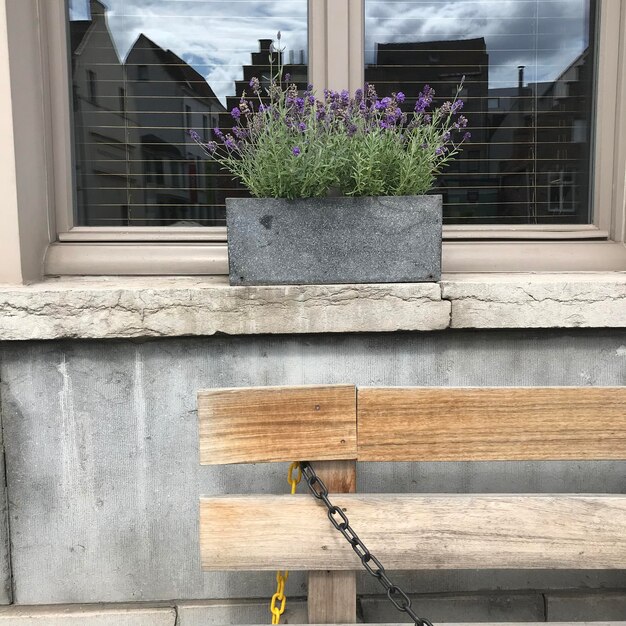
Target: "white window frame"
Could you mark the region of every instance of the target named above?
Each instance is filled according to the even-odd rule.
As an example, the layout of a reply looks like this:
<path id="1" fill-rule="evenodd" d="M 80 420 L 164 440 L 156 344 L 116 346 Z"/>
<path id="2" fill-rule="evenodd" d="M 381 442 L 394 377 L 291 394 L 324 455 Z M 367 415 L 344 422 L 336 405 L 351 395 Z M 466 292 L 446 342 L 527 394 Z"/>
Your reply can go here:
<path id="1" fill-rule="evenodd" d="M 5 263 L 0 275 L 26 280 L 41 277 L 43 261 L 45 275 L 190 274 L 227 274 L 226 228 L 222 227 L 177 228 L 173 227 L 85 227 L 73 225 L 73 193 L 70 82 L 67 54 L 67 30 L 65 0 L 0 0 L 0 46 L 3 42 L 3 18 L 9 66 L 0 64 L 0 79 L 10 70 L 11 93 L 0 90 L 0 138 L 8 136 L 15 149 L 14 201 L 9 203 L 5 233 L 0 238 L 13 253 L 13 260 Z M 595 139 L 594 223 L 589 225 L 568 226 L 488 225 L 479 227 L 449 226 L 444 228 L 444 272 L 610 271 L 626 271 L 625 223 L 626 123 L 620 113 L 626 105 L 626 0 L 600 0 L 599 48 L 597 85 L 600 97 L 596 112 Z M 364 0 L 309 0 L 309 73 L 315 88 L 354 89 L 363 84 L 364 60 Z M 10 241 L 11 233 L 19 235 L 19 255 Z"/>

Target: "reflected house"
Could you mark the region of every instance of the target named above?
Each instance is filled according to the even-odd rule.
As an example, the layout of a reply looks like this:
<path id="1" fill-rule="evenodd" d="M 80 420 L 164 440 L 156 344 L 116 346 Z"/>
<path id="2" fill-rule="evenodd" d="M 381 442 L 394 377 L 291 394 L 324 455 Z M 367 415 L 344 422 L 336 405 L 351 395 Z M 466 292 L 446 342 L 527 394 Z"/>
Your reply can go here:
<path id="1" fill-rule="evenodd" d="M 71 21 L 70 36 L 72 72 L 73 72 L 74 146 L 76 157 L 76 187 L 77 223 L 105 226 L 113 221 L 116 225 L 127 217 L 128 209 L 127 189 L 137 183 L 129 169 L 128 162 L 136 157 L 136 150 L 126 133 L 127 120 L 121 103 L 123 99 L 125 84 L 124 70 L 119 58 L 106 23 L 105 6 L 97 0 L 90 0 L 91 20 Z"/>
<path id="2" fill-rule="evenodd" d="M 125 65 L 120 60 L 106 23 L 106 7 L 98 0 L 90 0 L 91 19 L 70 22 L 73 74 L 78 222 L 104 226 L 108 224 L 169 225 L 189 222 L 221 219 L 223 198 L 209 188 L 217 166 L 207 160 L 201 148 L 189 139 L 187 131 L 193 127 L 206 135 L 225 110 L 204 78 L 181 58 L 141 35 L 128 53 Z"/>
<path id="3" fill-rule="evenodd" d="M 291 82 L 295 83 L 300 91 L 306 89 L 308 81 L 308 66 L 305 62 L 305 55 L 303 50 L 293 50 L 283 53 L 271 52 L 272 39 L 259 39 L 259 51 L 251 53 L 251 64 L 242 66 L 243 79 L 235 82 L 235 95 L 227 98 L 227 108 L 230 112 L 233 107 L 237 106 L 244 91 L 250 96 L 249 82 L 254 77 L 258 78 L 264 90 L 271 84 L 272 72 L 276 75 L 279 64 L 284 61 L 283 73 L 291 76 Z M 272 57 L 272 66 L 269 61 L 270 53 Z"/>
<path id="4" fill-rule="evenodd" d="M 128 103 L 137 123 L 137 146 L 141 153 L 143 186 L 133 191 L 133 221 L 144 218 L 147 223 L 164 225 L 182 221 L 211 220 L 222 218 L 218 205 L 224 201 L 213 187 L 211 179 L 215 172 L 215 164 L 208 161 L 202 149 L 189 139 L 189 130 L 197 130 L 208 142 L 210 129 L 218 125 L 219 117 L 225 110 L 204 77 L 172 51 L 164 49 L 142 34 L 128 53 L 125 65 L 128 87 Z"/>
<path id="5" fill-rule="evenodd" d="M 585 120 L 591 107 L 593 59 L 588 48 L 568 66 L 554 81 L 524 84 L 520 74 L 519 95 L 505 113 L 500 112 L 499 133 L 494 133 L 492 151 L 496 151 L 506 132 L 509 141 L 517 148 L 507 161 L 499 160 L 499 175 L 502 181 L 501 200 L 512 207 L 507 214 L 514 220 L 523 217 L 532 223 L 536 219 L 558 223 L 587 223 L 590 190 L 588 175 L 591 159 L 591 130 Z M 514 185 L 524 176 L 524 184 L 534 186 L 534 195 L 527 198 L 529 190 L 523 197 Z"/>
<path id="6" fill-rule="evenodd" d="M 465 215 L 476 215 L 477 203 L 487 207 L 493 202 L 492 193 L 487 188 L 494 182 L 490 179 L 487 159 L 488 151 L 487 141 L 488 127 L 486 109 L 489 79 L 489 60 L 485 39 L 481 37 L 462 40 L 429 41 L 376 44 L 375 61 L 365 66 L 365 81 L 375 85 L 380 96 L 401 91 L 406 95 L 405 110 L 412 111 L 416 103 L 418 94 L 426 83 L 436 90 L 435 106 L 453 98 L 464 75 L 465 80 L 461 98 L 465 101 L 464 114 L 470 119 L 472 140 L 465 148 L 464 152 L 445 169 L 445 176 L 440 178 L 438 192 L 443 194 L 448 222 Z"/>

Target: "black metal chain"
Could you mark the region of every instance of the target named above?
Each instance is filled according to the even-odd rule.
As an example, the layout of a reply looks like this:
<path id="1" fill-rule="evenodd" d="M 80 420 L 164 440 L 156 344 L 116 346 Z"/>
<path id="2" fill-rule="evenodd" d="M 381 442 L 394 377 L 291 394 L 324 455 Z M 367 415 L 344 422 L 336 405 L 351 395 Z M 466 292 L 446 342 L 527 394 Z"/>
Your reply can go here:
<path id="1" fill-rule="evenodd" d="M 333 505 L 328 496 L 328 489 L 322 480 L 318 476 L 309 462 L 300 462 L 302 473 L 306 480 L 310 491 L 315 498 L 323 502 L 327 509 L 328 517 L 333 526 L 343 535 L 359 558 L 367 572 L 375 578 L 385 589 L 387 596 L 397 610 L 408 614 L 417 626 L 433 626 L 429 620 L 418 617 L 411 606 L 411 601 L 405 592 L 391 581 L 387 575 L 384 567 L 380 562 L 367 548 L 363 542 L 354 531 L 350 525 L 348 517 L 340 507 Z"/>

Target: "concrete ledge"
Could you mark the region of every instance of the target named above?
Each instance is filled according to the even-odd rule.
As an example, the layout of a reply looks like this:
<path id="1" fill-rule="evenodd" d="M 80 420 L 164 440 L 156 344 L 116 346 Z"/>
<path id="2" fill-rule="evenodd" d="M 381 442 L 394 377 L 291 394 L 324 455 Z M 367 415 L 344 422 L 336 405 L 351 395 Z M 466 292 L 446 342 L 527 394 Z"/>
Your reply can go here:
<path id="1" fill-rule="evenodd" d="M 469 275 L 447 275 L 442 282 L 442 297 L 451 302 L 451 328 L 552 328 L 605 327 L 626 327 L 626 272 L 610 273 L 510 275 L 489 274 Z"/>
<path id="2" fill-rule="evenodd" d="M 0 285 L 0 340 L 28 340 L 74 338 L 124 338 L 141 337 L 270 334 L 424 331 L 452 328 L 541 328 L 626 327 L 626 272 L 609 273 L 517 275 L 510 274 L 446 275 L 441 283 L 255 287 L 229 287 L 225 277 L 143 277 L 65 278 L 28 285 Z"/>
<path id="3" fill-rule="evenodd" d="M 100 605 L 75 605 L 71 606 L 47 606 L 29 607 L 9 606 L 0 609 L 0 626 L 175 626 L 177 617 L 175 607 L 158 606 L 150 607 L 138 605 L 117 605 L 113 607 L 108 607 Z"/>

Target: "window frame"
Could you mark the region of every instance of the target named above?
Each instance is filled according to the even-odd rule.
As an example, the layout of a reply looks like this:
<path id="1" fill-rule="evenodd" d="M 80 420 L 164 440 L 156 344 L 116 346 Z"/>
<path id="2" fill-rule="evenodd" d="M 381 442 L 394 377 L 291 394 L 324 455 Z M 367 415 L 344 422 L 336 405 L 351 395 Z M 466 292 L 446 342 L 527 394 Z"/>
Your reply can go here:
<path id="1" fill-rule="evenodd" d="M 73 182 L 70 82 L 67 54 L 66 0 L 35 0 L 7 3 L 8 30 L 21 34 L 8 37 L 11 75 L 28 70 L 31 78 L 22 85 L 12 85 L 14 129 L 19 127 L 20 105 L 41 97 L 38 122 L 26 132 L 32 139 L 16 133 L 15 150 L 22 141 L 23 160 L 17 159 L 17 195 L 36 195 L 25 190 L 33 173 L 24 170 L 39 130 L 45 141 L 40 159 L 46 177 L 30 210 L 36 213 L 40 223 L 37 252 L 41 253 L 42 231 L 47 230 L 49 244 L 45 253 L 45 275 L 84 274 L 227 274 L 226 227 L 89 227 L 73 225 Z M 619 114 L 626 102 L 626 1 L 600 0 L 597 89 L 602 96 L 597 107 L 595 124 L 594 221 L 592 225 L 536 226 L 448 226 L 444 228 L 444 272 L 585 271 L 626 271 L 625 223 L 626 123 Z M 364 0 L 308 0 L 309 76 L 317 88 L 356 88 L 364 82 Z M 20 228 L 22 257 L 29 246 L 27 228 Z M 22 55 L 28 44 L 36 46 L 38 55 Z"/>

